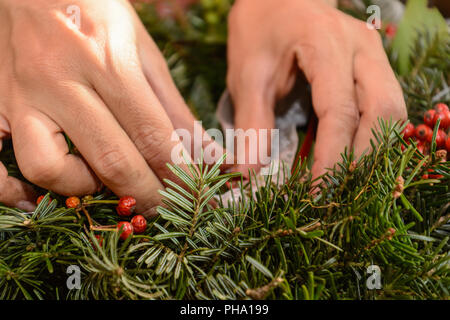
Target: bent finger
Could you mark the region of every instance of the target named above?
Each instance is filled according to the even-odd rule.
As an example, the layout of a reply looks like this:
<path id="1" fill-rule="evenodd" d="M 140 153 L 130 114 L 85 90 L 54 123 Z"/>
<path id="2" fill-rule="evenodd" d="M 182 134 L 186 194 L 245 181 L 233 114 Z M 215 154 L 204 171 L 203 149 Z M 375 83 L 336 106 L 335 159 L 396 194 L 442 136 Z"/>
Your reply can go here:
<path id="1" fill-rule="evenodd" d="M 373 137 L 371 129 L 377 126 L 378 119 L 391 120 L 395 121 L 407 119 L 407 111 L 401 88 L 391 68 L 380 41 L 378 46 L 369 51 L 365 49 L 355 57 L 355 69 L 356 89 L 357 97 L 361 114 L 361 121 L 355 137 L 354 143 L 355 153 L 357 157 L 370 150 L 370 141 Z"/>
<path id="2" fill-rule="evenodd" d="M 193 139 L 182 140 L 185 147 L 190 153 L 192 159 L 198 159 L 202 149 L 205 151 L 204 156 L 209 158 L 204 159 L 206 163 L 211 164 L 219 159 L 225 151 L 223 147 L 213 139 L 204 129 L 201 123 L 194 116 L 178 90 L 171 76 L 166 62 L 158 48 L 146 30 L 140 25 L 138 40 L 138 53 L 142 66 L 142 70 L 149 85 L 167 114 L 176 130 L 187 130 Z M 221 169 L 226 169 L 228 165 L 224 164 Z"/>
<path id="3" fill-rule="evenodd" d="M 246 65 L 244 70 L 238 70 L 229 71 L 228 80 L 228 86 L 233 101 L 234 111 L 235 138 L 233 148 L 237 165 L 233 169 L 241 173 L 247 178 L 252 171 L 258 172 L 262 167 L 270 164 L 270 159 L 272 148 L 272 130 L 275 126 L 275 98 L 274 89 L 268 90 L 271 85 L 271 72 L 272 68 L 267 67 L 273 65 L 264 57 L 255 59 Z"/>
<path id="4" fill-rule="evenodd" d="M 76 155 L 70 154 L 68 146 L 60 127 L 45 115 L 37 111 L 30 110 L 27 114 L 21 117 L 19 121 L 14 121 L 11 126 L 14 145 L 14 150 L 19 167 L 22 173 L 28 180 L 41 187 L 66 196 L 91 194 L 97 191 L 100 185 L 100 181 L 95 176 L 83 159 Z"/>
<path id="5" fill-rule="evenodd" d="M 156 215 L 156 208 L 160 203 L 161 197 L 157 191 L 163 187 L 142 156 L 96 92 L 90 88 L 81 85 L 77 85 L 72 88 L 66 88 L 64 101 L 60 101 L 60 108 L 54 110 L 56 120 L 72 140 L 95 173 L 103 183 L 119 196 L 132 195 L 137 201 L 137 211 L 147 215 Z M 70 107 L 72 103 L 84 106 L 81 110 Z"/>
<path id="6" fill-rule="evenodd" d="M 316 144 L 314 150 L 314 163 L 312 169 L 313 178 L 319 177 L 341 160 L 341 154 L 347 148 L 351 148 L 355 132 L 359 122 L 359 113 L 355 93 L 351 59 L 336 57 L 333 62 L 325 63 L 323 61 L 315 68 L 304 70 L 307 77 L 310 82 L 312 89 L 313 106 L 318 119 L 318 125 L 316 139 Z"/>

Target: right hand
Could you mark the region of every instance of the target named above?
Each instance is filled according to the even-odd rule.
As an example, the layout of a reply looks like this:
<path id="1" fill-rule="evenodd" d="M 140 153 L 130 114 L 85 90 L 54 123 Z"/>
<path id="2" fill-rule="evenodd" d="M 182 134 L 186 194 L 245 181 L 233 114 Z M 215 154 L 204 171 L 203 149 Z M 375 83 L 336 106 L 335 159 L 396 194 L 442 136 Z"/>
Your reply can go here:
<path id="1" fill-rule="evenodd" d="M 245 133 L 249 129 L 272 129 L 275 124 L 275 102 L 290 92 L 301 70 L 311 86 L 313 107 L 318 119 L 317 136 L 314 149 L 314 163 L 311 170 L 313 178 L 318 178 L 341 161 L 341 153 L 353 149 L 357 159 L 371 148 L 372 128 L 376 128 L 378 119 L 407 120 L 407 111 L 401 87 L 391 67 L 377 30 L 370 30 L 364 22 L 356 19 L 330 6 L 334 2 L 329 0 L 240 0 L 235 2 L 229 17 L 228 66 L 227 85 L 234 102 L 235 126 Z M 259 170 L 261 163 L 243 162 L 234 169 L 245 174 L 251 169 Z M 250 148 L 248 143 L 245 155 L 256 154 L 257 148 Z M 270 146 L 270 141 L 257 145 L 261 149 Z"/>
<path id="2" fill-rule="evenodd" d="M 0 0 L 0 139 L 11 136 L 18 165 L 25 178 L 37 185 L 63 195 L 78 195 L 91 194 L 98 190 L 102 182 L 119 196 L 130 195 L 137 199 L 137 211 L 149 216 L 155 214 L 155 207 L 161 203 L 158 189 L 162 188 L 161 179 L 174 177 L 165 164 L 171 161 L 171 150 L 178 142 L 170 140 L 174 128 L 193 130 L 194 118 L 175 87 L 163 57 L 143 26 L 131 5 L 125 0 Z M 32 209 L 35 198 L 31 187 L 7 175 L 6 169 L 0 163 L 0 201 L 11 206 L 17 206 L 27 210 Z M 66 9 L 74 5 L 80 8 L 80 30 L 73 22 Z M 69 154 L 63 131 L 73 141 L 82 156 Z"/>

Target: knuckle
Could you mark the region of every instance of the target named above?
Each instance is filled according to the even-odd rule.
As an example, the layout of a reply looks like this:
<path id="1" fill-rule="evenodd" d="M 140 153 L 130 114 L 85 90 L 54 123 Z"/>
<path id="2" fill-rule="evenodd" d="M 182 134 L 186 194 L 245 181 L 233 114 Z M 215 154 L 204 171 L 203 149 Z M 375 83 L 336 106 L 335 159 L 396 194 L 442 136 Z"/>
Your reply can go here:
<path id="1" fill-rule="evenodd" d="M 135 145 L 147 161 L 150 162 L 156 158 L 160 156 L 165 143 L 168 143 L 169 139 L 162 133 L 164 130 L 155 126 L 141 126 L 139 131 L 134 138 L 133 141 Z"/>
<path id="2" fill-rule="evenodd" d="M 134 176 L 136 178 L 136 172 L 133 165 L 130 160 L 124 152 L 120 151 L 120 148 L 110 148 L 99 153 L 96 163 L 97 164 L 96 169 L 97 173 L 106 185 L 114 185 L 121 184 Z"/>
<path id="3" fill-rule="evenodd" d="M 349 129 L 354 130 L 358 127 L 360 119 L 360 114 L 356 104 L 353 100 L 349 99 L 350 100 L 345 100 L 341 102 L 333 108 L 327 109 L 326 113 L 325 113 L 324 117 L 328 117 L 333 119 L 336 123 L 340 123 L 344 129 L 349 130 Z"/>
<path id="4" fill-rule="evenodd" d="M 388 119 L 392 118 L 392 120 L 407 120 L 408 116 L 407 117 L 407 112 L 405 104 L 403 100 L 391 100 L 388 102 L 383 104 L 381 108 L 381 113 L 383 118 Z"/>
<path id="5" fill-rule="evenodd" d="M 367 23 L 368 22 L 357 19 L 351 18 L 352 23 L 353 22 L 352 26 L 356 28 L 356 30 L 358 30 L 362 32 L 370 31 L 370 30 L 367 25 Z"/>
<path id="6" fill-rule="evenodd" d="M 51 160 L 47 159 L 46 161 L 33 161 L 27 164 L 21 168 L 22 174 L 30 181 L 42 187 L 49 187 L 53 185 L 60 177 L 61 173 L 61 165 L 59 161 Z"/>
<path id="7" fill-rule="evenodd" d="M 356 30 L 358 30 L 362 33 L 365 34 L 369 34 L 371 30 L 367 25 L 367 22 L 358 20 L 353 20 L 355 23 Z"/>
<path id="8" fill-rule="evenodd" d="M 363 30 L 364 38 L 368 42 L 373 46 L 375 44 L 379 46 L 382 46 L 382 39 L 380 34 L 376 29 L 372 30 L 367 27 L 365 23 L 362 23 L 361 29 Z"/>

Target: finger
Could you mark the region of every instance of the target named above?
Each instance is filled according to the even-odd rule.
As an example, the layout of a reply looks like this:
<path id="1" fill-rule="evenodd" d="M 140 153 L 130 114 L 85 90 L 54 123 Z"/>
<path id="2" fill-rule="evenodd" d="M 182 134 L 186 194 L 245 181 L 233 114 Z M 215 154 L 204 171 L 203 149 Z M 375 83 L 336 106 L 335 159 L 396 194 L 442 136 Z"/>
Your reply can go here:
<path id="1" fill-rule="evenodd" d="M 370 140 L 373 138 L 371 128 L 377 127 L 378 119 L 391 120 L 395 121 L 407 119 L 406 105 L 403 96 L 401 88 L 389 64 L 389 62 L 384 52 L 380 39 L 374 39 L 371 43 L 371 50 L 363 49 L 355 58 L 355 68 L 356 90 L 361 116 L 360 124 L 354 140 L 355 155 L 359 157 L 365 152 L 370 150 Z"/>
<path id="2" fill-rule="evenodd" d="M 5 166 L 0 162 L 0 202 L 10 207 L 15 207 L 21 209 L 25 211 L 32 211 L 36 208 L 35 202 L 37 195 L 35 191 L 32 186 L 26 183 L 8 175 L 8 172 Z M 0 151 L 2 148 L 2 142 L 0 139 Z"/>
<path id="3" fill-rule="evenodd" d="M 137 211 L 149 216 L 156 214 L 156 206 L 160 204 L 161 197 L 157 191 L 163 187 L 144 159 L 98 95 L 92 89 L 79 85 L 64 89 L 65 99 L 58 104 L 58 108 L 53 109 L 55 119 L 72 140 L 95 173 L 103 183 L 119 196 L 132 195 L 137 201 Z M 83 106 L 82 111 L 78 108 L 72 108 L 73 104 Z"/>
<path id="4" fill-rule="evenodd" d="M 179 92 L 171 76 L 165 60 L 158 48 L 145 29 L 140 25 L 138 44 L 138 50 L 139 58 L 142 64 L 142 69 L 146 79 L 171 121 L 176 130 L 187 130 L 193 138 L 188 141 L 183 141 L 185 148 L 189 151 L 193 159 L 197 159 L 203 147 L 205 154 L 205 162 L 211 164 L 219 159 L 225 151 L 221 145 L 207 133 L 189 109 Z M 229 167 L 225 162 L 221 169 L 225 169 Z M 193 140 L 196 139 L 201 141 Z"/>
<path id="5" fill-rule="evenodd" d="M 272 138 L 271 131 L 275 125 L 274 105 L 275 101 L 274 97 L 268 95 L 268 91 L 270 74 L 260 70 L 267 70 L 265 61 L 261 59 L 255 59 L 245 67 L 239 77 L 234 76 L 232 81 L 228 78 L 229 83 L 228 87 L 233 100 L 234 112 L 235 138 L 233 152 L 235 155 L 236 166 L 232 169 L 243 174 L 244 178 L 248 178 L 251 172 L 258 173 L 262 166 L 270 165 L 271 147 Z"/>
<path id="6" fill-rule="evenodd" d="M 94 83 L 96 90 L 108 106 L 121 126 L 126 132 L 141 154 L 155 173 L 160 179 L 169 178 L 172 180 L 178 180 L 165 164 L 172 163 L 173 152 L 178 146 L 180 141 L 177 135 L 173 135 L 174 129 L 168 117 L 157 98 L 151 89 L 140 71 L 136 70 L 133 72 L 127 72 L 127 75 L 116 75 L 124 80 L 114 84 L 110 83 L 106 86 L 106 82 L 103 81 Z M 113 91 L 120 92 L 120 98 Z"/>
<path id="7" fill-rule="evenodd" d="M 179 153 L 184 152 L 188 157 L 189 153 L 184 148 L 180 148 L 180 139 L 174 132 L 174 128 L 168 116 L 147 81 L 143 73 L 136 53 L 133 49 L 129 49 L 127 59 L 117 58 L 109 64 L 106 73 L 89 73 L 88 76 L 92 82 L 96 91 L 112 113 L 150 167 L 161 181 L 165 178 L 181 183 L 180 179 L 167 167 L 167 163 L 177 162 L 188 173 L 188 169 L 183 160 L 179 162 Z M 136 48 L 132 43 L 124 43 L 123 46 L 129 48 Z M 161 67 L 155 64 L 155 68 Z"/>
<path id="8" fill-rule="evenodd" d="M 158 48 L 144 28 L 140 25 L 139 35 L 137 44 L 138 48 L 138 58 L 142 65 L 142 69 L 145 77 L 158 100 L 165 110 L 175 128 L 193 129 L 193 124 L 196 119 L 186 105 L 182 97 L 176 87 L 171 76 L 165 60 Z M 191 128 L 186 128 L 187 124 Z"/>
<path id="9" fill-rule="evenodd" d="M 359 120 L 359 111 L 356 103 L 351 58 L 344 58 L 336 56 L 333 61 L 327 60 L 320 60 L 321 64 L 317 64 L 312 68 L 304 68 L 305 74 L 311 84 L 313 104 L 318 120 L 316 143 L 314 151 L 314 163 L 312 169 L 312 175 L 314 179 L 325 173 L 329 168 L 333 168 L 336 163 L 341 160 L 341 153 L 352 146 L 353 139 Z M 299 62 L 303 61 L 300 56 Z"/>
<path id="10" fill-rule="evenodd" d="M 39 112 L 30 109 L 26 115 L 15 121 L 13 121 L 11 126 L 14 145 L 14 150 L 19 167 L 22 173 L 28 180 L 41 187 L 66 196 L 91 194 L 97 191 L 100 185 L 100 181 L 95 176 L 83 159 L 78 156 L 69 153 L 69 149 L 64 136 L 61 131 L 60 127 L 45 115 Z"/>
<path id="11" fill-rule="evenodd" d="M 254 97 L 250 96 L 252 91 L 248 93 L 249 96 L 238 99 L 233 103 L 236 103 L 234 120 L 235 124 L 235 133 L 234 150 L 236 166 L 232 169 L 243 174 L 244 178 L 248 178 L 252 172 L 258 173 L 262 167 L 270 165 L 271 148 L 272 146 L 271 142 L 272 138 L 271 131 L 275 125 L 275 117 L 273 108 L 268 105 L 257 97 L 257 93 L 253 91 Z"/>

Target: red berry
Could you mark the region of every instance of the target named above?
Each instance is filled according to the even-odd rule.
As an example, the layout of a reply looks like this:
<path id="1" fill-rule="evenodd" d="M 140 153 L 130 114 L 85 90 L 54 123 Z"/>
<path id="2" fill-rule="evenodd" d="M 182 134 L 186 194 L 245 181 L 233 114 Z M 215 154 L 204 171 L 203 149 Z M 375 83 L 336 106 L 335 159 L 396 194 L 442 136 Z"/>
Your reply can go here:
<path id="1" fill-rule="evenodd" d="M 104 240 L 102 236 L 100 235 L 95 235 L 95 239 L 96 238 L 98 243 L 100 247 L 102 247 L 103 241 Z M 93 249 L 94 249 L 95 252 L 97 249 L 96 245 L 94 244 L 92 240 L 89 240 Z"/>
<path id="2" fill-rule="evenodd" d="M 419 152 L 420 150 L 420 152 L 425 155 L 428 152 L 426 152 L 427 150 L 425 142 L 421 141 L 420 140 L 417 144 L 417 148 Z"/>
<path id="3" fill-rule="evenodd" d="M 45 196 L 43 195 L 42 195 L 38 197 L 36 201 L 36 204 L 39 205 L 41 201 L 42 201 Z"/>
<path id="4" fill-rule="evenodd" d="M 36 201 L 36 204 L 39 205 L 41 201 L 42 201 L 45 196 L 43 195 L 42 195 L 38 197 Z M 50 204 L 52 200 L 50 197 L 48 200 L 48 204 Z"/>
<path id="5" fill-rule="evenodd" d="M 133 234 L 133 228 L 132 224 L 128 222 L 122 221 L 123 222 L 119 222 L 117 226 L 118 231 L 121 232 L 120 237 L 120 239 L 125 240 L 130 236 Z"/>
<path id="6" fill-rule="evenodd" d="M 429 175 L 428 174 L 424 174 L 424 176 L 423 174 L 421 178 L 424 180 L 428 180 L 429 179 Z"/>
<path id="7" fill-rule="evenodd" d="M 120 199 L 117 207 L 116 210 L 119 216 L 130 216 L 133 212 L 135 208 L 136 204 L 136 200 L 133 197 L 129 196 L 125 196 Z"/>
<path id="8" fill-rule="evenodd" d="M 98 242 L 100 247 L 102 247 L 103 241 L 103 237 L 100 235 L 95 235 L 95 239 L 96 238 Z"/>
<path id="9" fill-rule="evenodd" d="M 397 26 L 395 24 L 389 23 L 386 27 L 385 32 L 387 37 L 392 39 L 393 38 L 395 37 L 397 30 Z"/>
<path id="10" fill-rule="evenodd" d="M 446 130 L 450 127 L 450 111 L 444 111 L 440 112 L 437 112 L 434 117 L 433 121 L 434 121 L 435 124 L 439 118 L 440 119 L 440 123 L 439 128 Z"/>
<path id="11" fill-rule="evenodd" d="M 140 234 L 144 232 L 145 232 L 147 226 L 147 222 L 145 218 L 141 215 L 136 215 L 131 219 L 131 223 L 136 234 Z"/>
<path id="12" fill-rule="evenodd" d="M 414 136 L 415 132 L 415 128 L 413 124 L 412 123 L 408 123 L 405 127 L 402 133 L 403 133 L 403 137 L 405 141 L 406 141 L 410 140 L 408 139 Z"/>
<path id="13" fill-rule="evenodd" d="M 424 124 L 421 124 L 416 127 L 415 134 L 418 139 L 422 141 L 431 141 L 431 140 L 433 134 L 433 130 L 431 128 Z"/>
<path id="14" fill-rule="evenodd" d="M 407 148 L 408 147 L 402 144 L 401 147 L 402 152 L 404 152 Z M 407 140 L 405 141 L 407 145 L 410 145 L 411 144 L 410 140 Z M 414 143 L 415 142 L 417 141 L 415 137 L 410 138 L 413 139 Z"/>
<path id="15" fill-rule="evenodd" d="M 426 111 L 424 115 L 424 123 L 431 128 L 433 128 L 436 122 L 435 119 L 436 111 L 432 109 Z"/>
<path id="16" fill-rule="evenodd" d="M 449 108 L 446 104 L 442 103 L 438 103 L 434 108 L 438 113 L 440 112 L 449 111 Z"/>
<path id="17" fill-rule="evenodd" d="M 73 196 L 66 199 L 65 203 L 67 208 L 77 208 L 80 204 L 80 199 L 77 197 Z"/>
<path id="18" fill-rule="evenodd" d="M 450 153 L 450 138 L 449 136 L 446 140 L 446 148 L 448 153 Z"/>
<path id="19" fill-rule="evenodd" d="M 438 148 L 445 146 L 446 141 L 447 137 L 444 131 L 442 130 L 438 130 L 436 136 L 436 144 Z"/>
<path id="20" fill-rule="evenodd" d="M 443 175 L 438 174 L 434 174 L 433 175 L 434 171 L 433 169 L 428 169 L 428 177 L 431 179 L 442 179 L 443 177 Z"/>

